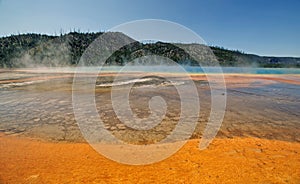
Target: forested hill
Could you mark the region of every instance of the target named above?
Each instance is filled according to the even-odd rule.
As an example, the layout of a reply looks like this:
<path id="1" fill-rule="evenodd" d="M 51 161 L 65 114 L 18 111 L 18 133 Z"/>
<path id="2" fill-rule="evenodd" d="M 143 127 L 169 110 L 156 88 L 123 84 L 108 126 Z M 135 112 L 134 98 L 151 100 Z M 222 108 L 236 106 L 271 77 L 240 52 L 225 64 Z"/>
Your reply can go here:
<path id="1" fill-rule="evenodd" d="M 58 36 L 53 36 L 37 34 L 32 34 L 14 35 L 0 38 L 0 68 L 6 68 L 31 67 L 44 66 L 76 66 L 85 49 L 98 37 L 104 33 L 85 33 L 71 32 L 67 34 Z M 229 50 L 219 47 L 210 47 L 194 44 L 175 44 L 159 42 L 153 43 L 143 43 L 135 42 L 127 46 L 123 47 L 113 54 L 107 61 L 107 65 L 123 65 L 139 57 L 152 54 L 167 57 L 181 64 L 195 65 L 198 63 L 194 60 L 197 60 L 206 64 L 214 63 L 215 58 L 211 58 L 212 54 L 206 54 L 212 51 L 221 65 L 222 66 L 244 66 L 267 67 L 300 67 L 300 58 L 286 57 L 266 57 L 250 54 L 246 54 L 242 52 Z M 201 57 L 196 59 L 191 53 L 196 53 L 196 55 L 201 55 Z M 186 49 L 190 50 L 189 55 L 186 51 Z M 111 33 L 116 35 L 122 33 Z M 199 47 L 201 51 L 199 53 Z"/>

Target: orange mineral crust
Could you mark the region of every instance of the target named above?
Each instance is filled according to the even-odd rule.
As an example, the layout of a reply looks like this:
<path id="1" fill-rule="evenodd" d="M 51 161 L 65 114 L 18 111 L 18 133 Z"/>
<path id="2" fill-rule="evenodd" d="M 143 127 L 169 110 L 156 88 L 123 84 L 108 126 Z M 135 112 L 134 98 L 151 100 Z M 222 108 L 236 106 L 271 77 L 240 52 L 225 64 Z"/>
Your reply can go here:
<path id="1" fill-rule="evenodd" d="M 137 166 L 123 165 L 110 160 L 97 153 L 87 143 L 48 142 L 13 136 L 7 136 L 2 134 L 0 137 L 0 183 L 296 183 L 300 183 L 300 143 L 261 139 L 257 138 L 249 138 L 215 139 L 207 149 L 202 151 L 198 149 L 199 140 L 191 140 L 179 151 L 171 157 L 161 162 L 149 165 Z"/>

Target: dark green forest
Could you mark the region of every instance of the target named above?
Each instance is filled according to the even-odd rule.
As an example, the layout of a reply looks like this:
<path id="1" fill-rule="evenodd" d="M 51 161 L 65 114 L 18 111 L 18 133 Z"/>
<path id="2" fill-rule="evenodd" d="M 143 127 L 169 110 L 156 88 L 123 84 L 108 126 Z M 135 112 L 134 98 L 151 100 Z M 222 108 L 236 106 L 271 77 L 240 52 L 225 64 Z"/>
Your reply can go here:
<path id="1" fill-rule="evenodd" d="M 78 63 L 83 53 L 92 42 L 103 33 L 102 32 L 94 33 L 88 33 L 70 32 L 70 33 L 58 36 L 54 36 L 39 34 L 27 34 L 13 35 L 0 38 L 0 68 L 7 68 L 32 67 L 39 66 L 76 66 Z M 266 67 L 300 67 L 300 58 L 286 57 L 270 57 L 247 54 L 240 51 L 229 50 L 221 47 L 200 45 L 196 44 L 182 44 L 158 42 L 152 43 L 141 43 L 136 41 L 119 49 L 106 61 L 107 65 L 123 65 L 137 58 L 148 55 L 157 55 L 169 58 L 180 64 L 189 65 L 197 65 L 199 61 L 208 65 L 215 62 L 216 59 L 222 66 L 243 66 Z M 187 53 L 186 50 L 187 49 L 196 55 L 201 55 L 200 59 L 192 55 Z M 215 58 L 211 58 L 212 54 Z"/>

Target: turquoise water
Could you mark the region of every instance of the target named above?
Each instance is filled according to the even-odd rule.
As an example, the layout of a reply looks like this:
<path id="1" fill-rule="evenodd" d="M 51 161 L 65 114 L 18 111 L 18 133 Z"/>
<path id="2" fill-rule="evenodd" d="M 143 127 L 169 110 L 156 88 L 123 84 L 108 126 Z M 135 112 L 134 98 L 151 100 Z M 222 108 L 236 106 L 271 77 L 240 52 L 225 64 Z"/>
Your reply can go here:
<path id="1" fill-rule="evenodd" d="M 191 73 L 222 73 L 220 72 L 231 74 L 229 73 L 250 74 L 300 74 L 300 68 L 263 68 L 241 67 L 220 67 L 222 68 L 214 67 L 209 67 L 187 66 L 182 66 L 182 67 L 186 72 Z M 132 66 L 128 69 L 127 67 L 126 71 L 139 71 L 158 72 L 176 72 L 176 71 L 180 72 L 176 67 L 172 66 Z M 122 67 L 118 66 L 112 66 L 110 67 L 104 67 L 103 66 L 102 71 L 117 71 L 122 70 Z"/>
<path id="2" fill-rule="evenodd" d="M 222 67 L 223 74 L 224 73 L 237 73 L 256 74 L 300 74 L 300 69 L 296 68 L 259 68 L 241 67 Z M 184 66 L 186 67 L 184 67 L 187 72 L 194 73 L 203 73 L 203 69 L 200 67 Z M 219 73 L 219 70 L 215 67 L 205 67 L 204 66 L 206 73 Z"/>
<path id="3" fill-rule="evenodd" d="M 75 68 L 77 67 L 61 68 L 47 68 L 43 70 L 36 70 L 34 71 L 49 72 L 92 72 L 90 73 L 98 72 L 136 72 L 155 72 L 176 73 L 180 73 L 184 72 L 193 73 L 224 73 L 229 74 L 233 73 L 242 74 L 300 74 L 300 68 L 265 68 L 243 67 L 210 67 L 188 66 L 183 66 L 177 67 L 179 66 L 154 65 L 156 66 L 131 66 L 127 67 L 117 66 L 106 66 L 102 67 L 100 71 L 99 71 L 100 67 L 81 67 Z"/>

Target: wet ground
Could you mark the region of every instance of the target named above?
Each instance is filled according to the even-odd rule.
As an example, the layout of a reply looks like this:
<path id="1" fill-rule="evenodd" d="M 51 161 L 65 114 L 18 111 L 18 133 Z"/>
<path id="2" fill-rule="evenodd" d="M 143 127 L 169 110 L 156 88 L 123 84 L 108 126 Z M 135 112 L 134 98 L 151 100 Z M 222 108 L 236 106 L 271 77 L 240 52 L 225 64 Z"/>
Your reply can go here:
<path id="1" fill-rule="evenodd" d="M 73 73 L 65 72 L 52 72 L 37 70 L 0 70 L 0 183 L 177 183 L 291 183 L 298 184 L 300 180 L 300 132 L 299 127 L 300 111 L 300 75 L 264 75 L 242 74 L 225 74 L 227 90 L 227 106 L 224 120 L 217 136 L 207 148 L 199 151 L 199 144 L 210 113 L 211 103 L 211 95 L 207 77 L 202 74 L 195 74 L 191 76 L 196 85 L 199 97 L 198 99 L 187 90 L 188 99 L 200 101 L 200 110 L 196 128 L 188 142 L 177 152 L 165 160 L 148 165 L 135 166 L 122 164 L 108 159 L 94 150 L 85 140 L 75 119 L 72 103 L 72 93 Z M 137 80 L 137 74 L 125 74 L 129 78 L 124 81 L 120 80 L 112 84 L 115 74 L 107 72 L 98 76 L 94 92 L 97 112 L 104 123 L 104 129 L 110 132 L 119 139 L 132 144 L 151 144 L 162 140 L 171 133 L 178 124 L 181 105 L 181 101 L 175 88 L 187 84 L 186 78 L 176 74 L 168 75 L 169 79 L 176 82 L 172 83 L 163 77 L 152 74 Z M 131 110 L 140 118 L 147 117 L 151 114 L 148 104 L 150 99 L 154 96 L 161 96 L 166 102 L 167 107 L 166 115 L 159 124 L 148 130 L 137 130 L 129 126 L 132 119 L 121 121 L 112 106 L 111 90 L 115 89 L 116 94 L 124 94 L 127 85 L 133 85 L 129 98 Z M 79 110 L 85 111 L 85 105 L 89 105 L 88 99 Z M 85 100 L 86 91 L 84 90 L 81 95 Z M 96 117 L 91 116 L 87 118 L 97 121 Z M 84 79 L 89 79 L 91 74 L 86 74 Z M 137 124 L 143 124 L 143 121 L 136 121 Z M 213 81 L 217 84 L 221 81 Z M 95 126 L 93 123 L 87 125 Z M 81 129 L 86 129 L 81 125 Z M 187 132 L 178 132 L 183 134 Z"/>
<path id="2" fill-rule="evenodd" d="M 212 143 L 208 148 L 202 151 L 198 149 L 199 140 L 189 140 L 186 145 L 174 155 L 163 161 L 149 165 L 135 166 L 122 164 L 109 160 L 91 148 L 88 144 L 82 143 L 57 143 L 33 140 L 28 138 L 22 138 L 11 136 L 5 136 L 0 133 L 0 183 L 29 183 L 33 184 L 48 183 L 144 183 L 226 183 L 254 183 L 275 183 L 298 184 L 300 181 L 300 158 L 299 154 L 300 150 L 300 143 L 295 143 L 255 138 L 214 139 Z"/>
<path id="3" fill-rule="evenodd" d="M 85 141 L 75 120 L 72 103 L 72 91 L 73 73 L 41 73 L 33 71 L 23 71 L 1 70 L 0 75 L 0 131 L 7 135 L 23 136 L 37 138 L 50 141 L 86 142 Z M 299 127 L 300 121 L 300 77 L 296 75 L 260 75 L 226 74 L 225 78 L 227 85 L 227 105 L 225 117 L 217 136 L 221 138 L 244 137 L 253 137 L 296 142 L 300 142 L 300 132 Z M 114 112 L 111 103 L 111 84 L 114 74 L 106 73 L 98 77 L 95 92 L 97 109 L 104 123 L 107 130 L 111 131 L 113 135 L 124 141 L 136 144 L 146 144 L 160 141 L 171 133 L 179 119 L 180 107 L 180 99 L 174 87 L 165 79 L 151 75 L 145 80 L 136 82 L 134 75 L 130 74 L 129 79 L 136 83 L 130 95 L 130 106 L 139 117 L 145 117 L 149 116 L 148 102 L 151 97 L 158 95 L 166 99 L 168 107 L 167 113 L 163 121 L 152 129 L 147 131 L 130 128 L 120 121 Z M 191 138 L 201 138 L 210 113 L 210 92 L 208 84 L 204 75 L 193 75 L 200 99 L 201 108 L 197 126 Z M 180 76 L 172 75 L 172 79 L 178 81 L 178 85 L 185 85 L 180 83 L 185 81 Z M 122 93 L 122 87 L 129 84 L 120 82 L 118 93 Z"/>

